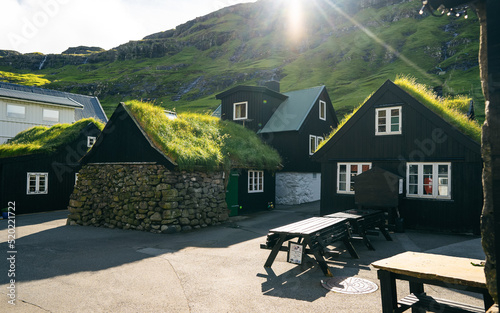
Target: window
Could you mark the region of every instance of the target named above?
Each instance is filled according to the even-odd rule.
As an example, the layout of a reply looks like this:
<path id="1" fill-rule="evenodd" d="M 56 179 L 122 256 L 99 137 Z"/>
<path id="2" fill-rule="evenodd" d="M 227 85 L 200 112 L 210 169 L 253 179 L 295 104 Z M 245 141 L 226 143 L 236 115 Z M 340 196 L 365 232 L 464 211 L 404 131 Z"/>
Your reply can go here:
<path id="1" fill-rule="evenodd" d="M 326 102 L 321 100 L 319 102 L 319 118 L 326 121 Z"/>
<path id="2" fill-rule="evenodd" d="M 59 122 L 59 111 L 55 110 L 45 109 L 43 109 L 43 119 L 44 121 L 53 122 Z"/>
<path id="3" fill-rule="evenodd" d="M 93 146 L 94 145 L 96 141 L 96 137 L 90 136 L 88 136 L 87 139 L 87 147 L 89 147 L 89 148 Z"/>
<path id="4" fill-rule="evenodd" d="M 233 120 L 240 120 L 247 119 L 248 107 L 248 103 L 246 102 L 241 102 L 239 103 L 234 103 L 233 118 Z"/>
<path id="5" fill-rule="evenodd" d="M 263 192 L 264 190 L 263 186 L 264 184 L 264 172 L 262 171 L 249 170 L 248 173 L 248 192 L 250 193 Z"/>
<path id="6" fill-rule="evenodd" d="M 7 117 L 13 118 L 17 118 L 24 119 L 26 115 L 26 108 L 23 106 L 16 105 L 12 105 L 8 104 L 7 107 Z"/>
<path id="7" fill-rule="evenodd" d="M 376 130 L 375 128 L 376 135 L 383 135 L 400 134 L 402 133 L 401 128 L 401 107 L 391 107 L 389 108 L 382 108 L 376 109 Z"/>
<path id="8" fill-rule="evenodd" d="M 407 197 L 414 197 L 431 198 L 442 199 L 451 199 L 451 186 L 450 182 L 451 170 L 451 163 L 407 163 Z"/>
<path id="9" fill-rule="evenodd" d="M 354 194 L 354 183 L 352 178 L 362 173 L 371 169 L 371 163 L 338 163 L 337 172 L 337 193 Z"/>
<path id="10" fill-rule="evenodd" d="M 27 194 L 47 194 L 48 192 L 48 173 L 27 173 Z"/>
<path id="11" fill-rule="evenodd" d="M 313 155 L 317 149 L 317 148 L 319 145 L 324 139 L 323 137 L 319 136 L 310 135 L 309 138 L 309 155 Z"/>

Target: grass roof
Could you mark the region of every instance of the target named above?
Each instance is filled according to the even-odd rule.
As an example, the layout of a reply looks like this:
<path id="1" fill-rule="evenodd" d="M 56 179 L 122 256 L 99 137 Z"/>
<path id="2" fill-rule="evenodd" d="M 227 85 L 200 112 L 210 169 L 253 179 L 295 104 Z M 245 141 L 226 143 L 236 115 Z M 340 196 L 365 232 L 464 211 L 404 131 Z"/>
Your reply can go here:
<path id="1" fill-rule="evenodd" d="M 255 133 L 238 124 L 228 121 L 223 121 L 218 118 L 201 114 L 187 113 L 179 114 L 177 119 L 172 120 L 166 117 L 162 108 L 149 103 L 135 101 L 131 101 L 124 104 L 159 149 L 176 162 L 181 170 L 192 170 L 200 167 L 210 171 L 222 167 L 227 170 L 232 167 L 237 167 L 261 169 L 277 169 L 281 163 L 281 159 L 277 151 L 263 142 Z"/>
<path id="2" fill-rule="evenodd" d="M 45 153 L 52 153 L 63 147 L 77 138 L 81 131 L 85 127 L 90 123 L 94 123 L 101 130 L 105 127 L 101 122 L 93 118 L 85 118 L 87 119 L 82 119 L 72 124 L 57 124 L 51 127 L 45 126 L 34 126 L 19 133 L 6 144 L 0 145 L 0 158 L 32 154 Z"/>
<path id="3" fill-rule="evenodd" d="M 467 96 L 461 95 L 454 97 L 449 96 L 445 98 L 439 97 L 426 85 L 417 83 L 415 78 L 408 76 L 398 75 L 395 80 L 394 83 L 408 93 L 414 98 L 462 132 L 470 137 L 477 142 L 481 142 L 481 127 L 476 120 L 471 120 L 467 117 L 467 113 L 471 99 Z M 345 115 L 338 125 L 326 138 L 318 147 L 318 150 L 326 144 L 342 127 L 366 102 L 373 94 L 369 96 L 349 114 Z"/>
<path id="4" fill-rule="evenodd" d="M 470 120 L 466 114 L 471 98 L 462 95 L 455 97 L 445 97 L 447 98 L 437 97 L 436 95 L 428 86 L 417 83 L 415 78 L 407 76 L 398 76 L 394 82 L 398 86 L 403 89 L 413 97 L 435 113 L 437 114 L 460 131 L 470 137 L 477 142 L 481 142 L 481 127 L 476 120 Z"/>

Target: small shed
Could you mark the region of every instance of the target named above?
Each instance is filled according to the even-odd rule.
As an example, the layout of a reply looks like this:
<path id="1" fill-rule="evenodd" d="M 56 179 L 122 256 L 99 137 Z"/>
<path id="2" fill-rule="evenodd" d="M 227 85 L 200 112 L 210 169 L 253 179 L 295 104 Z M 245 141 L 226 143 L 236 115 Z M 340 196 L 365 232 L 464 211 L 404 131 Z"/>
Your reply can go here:
<path id="1" fill-rule="evenodd" d="M 398 205 L 403 192 L 403 177 L 394 174 L 388 171 L 378 167 L 374 167 L 369 170 L 353 178 L 354 186 L 354 195 L 355 205 L 367 208 L 396 208 Z"/>
<path id="2" fill-rule="evenodd" d="M 5 205 L 9 202 L 15 202 L 15 214 L 34 213 L 66 209 L 80 169 L 79 159 L 88 151 L 99 135 L 104 126 L 94 119 L 83 119 L 71 124 L 58 124 L 52 127 L 36 126 L 26 130 L 15 136 L 8 144 L 0 145 L 0 202 Z"/>

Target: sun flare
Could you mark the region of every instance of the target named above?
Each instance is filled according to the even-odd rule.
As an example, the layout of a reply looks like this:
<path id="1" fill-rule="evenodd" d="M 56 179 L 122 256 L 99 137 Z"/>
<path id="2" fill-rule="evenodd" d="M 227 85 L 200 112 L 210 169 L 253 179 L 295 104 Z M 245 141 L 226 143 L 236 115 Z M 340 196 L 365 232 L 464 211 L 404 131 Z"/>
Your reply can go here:
<path id="1" fill-rule="evenodd" d="M 304 27 L 303 4 L 303 0 L 292 0 L 288 1 L 289 5 L 288 10 L 288 31 L 290 39 L 294 41 L 300 41 L 304 34 Z"/>

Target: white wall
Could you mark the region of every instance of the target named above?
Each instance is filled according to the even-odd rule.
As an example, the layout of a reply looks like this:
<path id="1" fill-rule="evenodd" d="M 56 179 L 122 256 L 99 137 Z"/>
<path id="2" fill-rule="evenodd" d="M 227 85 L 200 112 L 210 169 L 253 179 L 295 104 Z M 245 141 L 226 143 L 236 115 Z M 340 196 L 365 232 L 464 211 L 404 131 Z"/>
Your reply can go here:
<path id="1" fill-rule="evenodd" d="M 9 139 L 13 137 L 22 131 L 33 126 L 41 125 L 50 126 L 59 123 L 73 123 L 75 120 L 75 110 L 74 108 L 41 104 L 19 100 L 4 99 L 0 99 L 0 144 L 4 143 Z M 7 105 L 10 104 L 24 106 L 25 108 L 25 119 L 7 117 Z M 55 110 L 59 111 L 59 122 L 49 122 L 43 120 L 43 109 Z"/>
<path id="2" fill-rule="evenodd" d="M 276 173 L 276 204 L 290 205 L 306 203 L 320 200 L 321 177 L 321 173 L 307 173 L 285 172 Z"/>

